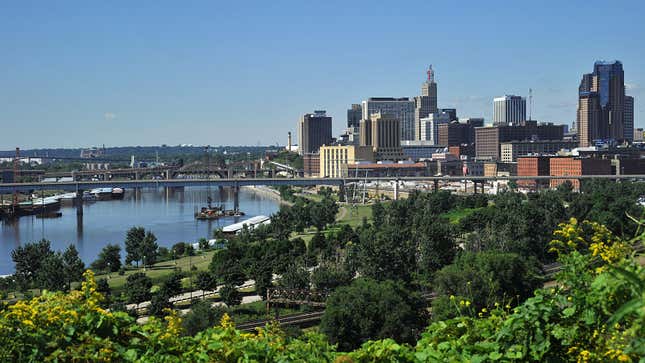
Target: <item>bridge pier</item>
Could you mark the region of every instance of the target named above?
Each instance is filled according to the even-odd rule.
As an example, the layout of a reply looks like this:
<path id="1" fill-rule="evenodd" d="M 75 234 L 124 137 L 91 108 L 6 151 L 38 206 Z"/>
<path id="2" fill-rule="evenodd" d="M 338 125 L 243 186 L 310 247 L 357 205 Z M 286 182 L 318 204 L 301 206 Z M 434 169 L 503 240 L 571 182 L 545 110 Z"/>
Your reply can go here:
<path id="1" fill-rule="evenodd" d="M 228 169 L 227 170 L 227 175 L 228 179 L 232 179 L 234 175 L 234 170 L 230 168 Z"/>
<path id="2" fill-rule="evenodd" d="M 397 179 L 394 185 L 393 196 L 394 201 L 399 199 L 399 180 Z"/>
<path id="3" fill-rule="evenodd" d="M 77 193 L 75 201 L 76 207 L 76 212 L 77 216 L 82 216 L 83 214 L 83 200 L 82 198 L 83 194 L 83 190 L 77 190 Z"/>
<path id="4" fill-rule="evenodd" d="M 239 193 L 240 187 L 237 185 L 236 184 L 233 188 L 234 198 L 234 209 L 235 211 L 239 211 Z"/>
<path id="5" fill-rule="evenodd" d="M 165 179 L 167 180 L 171 179 L 171 175 L 170 170 L 166 170 L 165 175 L 166 173 Z"/>

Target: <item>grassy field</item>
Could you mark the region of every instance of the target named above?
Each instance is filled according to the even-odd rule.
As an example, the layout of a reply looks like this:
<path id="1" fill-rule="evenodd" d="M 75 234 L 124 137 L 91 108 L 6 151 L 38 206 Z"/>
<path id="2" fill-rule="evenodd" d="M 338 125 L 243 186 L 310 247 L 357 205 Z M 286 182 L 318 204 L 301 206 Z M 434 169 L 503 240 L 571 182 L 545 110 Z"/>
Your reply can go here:
<path id="1" fill-rule="evenodd" d="M 479 208 L 464 208 L 462 209 L 454 209 L 448 212 L 443 214 L 443 216 L 448 218 L 451 224 L 458 224 L 461 219 L 471 214 L 477 210 L 481 209 Z"/>
<path id="2" fill-rule="evenodd" d="M 358 205 L 352 206 L 348 205 L 344 205 L 340 207 L 339 212 L 337 216 L 337 222 L 343 224 L 347 224 L 352 227 L 356 227 L 362 224 L 363 218 L 367 218 L 369 222 L 372 218 L 372 209 L 371 205 Z"/>
<path id="3" fill-rule="evenodd" d="M 152 266 L 146 267 L 145 274 L 152 279 L 155 284 L 160 283 L 166 277 L 176 268 L 180 268 L 182 272 L 186 272 L 191 271 L 191 266 L 193 266 L 198 270 L 207 270 L 215 251 L 208 251 L 191 257 L 182 257 L 174 260 L 157 263 Z M 126 281 L 128 276 L 137 272 L 144 272 L 142 267 L 137 269 L 133 268 L 127 270 L 123 276 L 116 273 L 96 275 L 96 279 L 107 278 L 110 286 L 114 293 L 118 294 L 123 291 Z M 189 279 L 184 279 L 183 283 L 187 288 L 189 285 Z"/>

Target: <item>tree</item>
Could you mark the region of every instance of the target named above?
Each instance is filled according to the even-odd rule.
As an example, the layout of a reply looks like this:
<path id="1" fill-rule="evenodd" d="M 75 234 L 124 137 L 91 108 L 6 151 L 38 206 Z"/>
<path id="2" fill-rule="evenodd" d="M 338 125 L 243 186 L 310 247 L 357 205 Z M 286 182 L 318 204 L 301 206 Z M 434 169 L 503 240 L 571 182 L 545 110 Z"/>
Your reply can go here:
<path id="1" fill-rule="evenodd" d="M 433 282 L 434 290 L 440 297 L 433 302 L 433 317 L 440 320 L 450 317 L 456 313 L 451 307 L 452 303 L 448 297 L 453 296 L 459 300 L 468 300 L 473 307 L 461 313 L 465 314 L 479 312 L 482 308 L 492 309 L 495 304 L 518 303 L 531 296 L 534 290 L 542 284 L 537 264 L 534 259 L 530 261 L 517 254 L 489 251 L 476 253 L 464 252 L 451 264 L 438 271 Z"/>
<path id="2" fill-rule="evenodd" d="M 267 291 L 272 285 L 273 276 L 271 267 L 268 261 L 258 261 L 252 266 L 251 271 L 251 277 L 255 282 L 255 287 L 256 293 L 264 300 L 268 296 L 266 295 Z"/>
<path id="3" fill-rule="evenodd" d="M 97 292 L 101 293 L 105 298 L 109 301 L 109 300 L 111 296 L 111 290 L 107 279 L 106 278 L 102 278 L 98 280 L 97 281 Z"/>
<path id="4" fill-rule="evenodd" d="M 358 270 L 362 276 L 378 280 L 401 280 L 409 282 L 413 273 L 416 269 L 416 248 L 409 234 L 409 230 L 405 228 L 399 228 L 397 225 L 391 224 L 381 226 L 379 231 L 373 226 L 361 230 L 360 237 L 360 243 L 358 247 Z"/>
<path id="5" fill-rule="evenodd" d="M 141 244 L 141 253 L 142 259 L 144 266 L 148 266 L 154 264 L 156 261 L 158 251 L 158 246 L 156 242 L 157 238 L 152 232 L 148 231 L 145 236 Z"/>
<path id="6" fill-rule="evenodd" d="M 281 277 L 279 281 L 279 285 L 284 288 L 289 289 L 293 289 L 300 290 L 309 289 L 310 281 L 309 271 L 307 271 L 303 266 L 292 265 Z"/>
<path id="7" fill-rule="evenodd" d="M 142 260 L 141 249 L 145 236 L 145 229 L 142 227 L 132 227 L 127 231 L 126 235 L 125 244 L 126 255 L 125 262 L 127 266 L 132 262 L 136 262 L 137 269 L 140 260 Z"/>
<path id="8" fill-rule="evenodd" d="M 15 276 L 17 285 L 23 290 L 29 288 L 34 282 L 43 262 L 46 258 L 54 253 L 51 249 L 49 240 L 42 239 L 40 242 L 28 243 L 23 246 L 20 246 L 11 252 L 12 259 L 15 264 Z"/>
<path id="9" fill-rule="evenodd" d="M 152 286 L 152 280 L 143 273 L 137 272 L 127 277 L 126 282 L 126 291 L 127 299 L 129 303 L 134 303 L 138 304 L 144 301 L 150 300 L 151 295 L 150 290 Z"/>
<path id="10" fill-rule="evenodd" d="M 182 325 L 186 334 L 186 335 L 193 336 L 199 332 L 218 324 L 225 312 L 225 309 L 221 307 L 212 307 L 210 302 L 201 300 L 197 302 L 192 306 L 190 311 L 182 318 Z"/>
<path id="11" fill-rule="evenodd" d="M 85 270 L 85 265 L 81 259 L 80 260 L 79 254 L 75 246 L 70 244 L 64 252 L 62 256 L 62 260 L 67 283 L 67 289 L 71 289 L 71 282 L 76 281 L 80 281 Z"/>
<path id="12" fill-rule="evenodd" d="M 203 298 L 206 290 L 211 290 L 217 287 L 217 280 L 210 271 L 200 271 L 196 277 L 196 285 L 202 292 L 202 298 Z"/>
<path id="13" fill-rule="evenodd" d="M 324 265 L 317 268 L 312 272 L 311 279 L 313 286 L 318 290 L 333 290 L 340 286 L 348 285 L 352 280 L 352 273 L 341 266 L 333 265 Z"/>
<path id="14" fill-rule="evenodd" d="M 119 245 L 113 244 L 108 244 L 103 248 L 99 254 L 98 258 L 91 264 L 91 268 L 95 270 L 104 271 L 114 272 L 118 271 L 121 267 L 121 263 L 120 254 L 121 249 Z"/>
<path id="15" fill-rule="evenodd" d="M 347 351 L 358 347 L 364 342 L 370 339 L 380 339 L 391 338 L 401 343 L 405 342 L 412 343 L 426 323 L 426 315 L 423 308 L 423 301 L 417 294 L 404 288 L 403 283 L 390 281 L 378 282 L 371 279 L 357 279 L 351 285 L 338 288 L 329 296 L 321 323 L 321 331 L 328 336 L 331 344 L 338 344 L 340 349 Z"/>
<path id="16" fill-rule="evenodd" d="M 446 265 L 451 263 L 456 254 L 456 245 L 455 243 L 453 229 L 447 221 L 443 219 L 439 219 L 429 223 L 423 224 L 416 227 L 413 232 L 414 237 L 417 241 L 419 247 L 420 257 L 418 261 L 420 272 L 425 273 L 427 277 L 431 277 L 434 272 Z"/>
<path id="17" fill-rule="evenodd" d="M 182 282 L 183 274 L 175 271 L 163 282 L 161 289 L 167 294 L 169 298 L 178 295 L 182 292 Z"/>
<path id="18" fill-rule="evenodd" d="M 242 302 L 242 297 L 234 285 L 226 284 L 220 288 L 219 293 L 222 300 L 229 307 L 233 306 L 238 305 Z"/>
<path id="19" fill-rule="evenodd" d="M 54 291 L 64 291 L 68 285 L 67 282 L 67 277 L 65 272 L 65 268 L 61 254 L 58 252 L 47 255 L 42 261 L 41 265 L 37 273 L 36 278 L 37 284 L 39 288 Z"/>

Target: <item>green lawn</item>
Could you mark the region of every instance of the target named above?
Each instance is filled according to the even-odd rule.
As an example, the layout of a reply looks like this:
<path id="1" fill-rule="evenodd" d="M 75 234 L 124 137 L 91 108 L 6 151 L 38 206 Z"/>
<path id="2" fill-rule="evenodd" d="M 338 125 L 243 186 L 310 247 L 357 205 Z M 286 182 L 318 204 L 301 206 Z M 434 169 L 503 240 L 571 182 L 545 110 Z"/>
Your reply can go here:
<path id="1" fill-rule="evenodd" d="M 340 207 L 339 212 L 337 216 L 337 222 L 343 224 L 347 224 L 354 228 L 362 224 L 363 218 L 367 218 L 369 222 L 372 218 L 372 209 L 371 205 L 357 205 L 353 206 L 349 205 L 344 205 Z"/>
<path id="2" fill-rule="evenodd" d="M 450 211 L 443 214 L 443 216 L 448 218 L 451 224 L 458 224 L 461 219 L 471 214 L 477 210 L 482 209 L 480 208 L 463 208 L 461 209 L 454 209 Z"/>
<path id="3" fill-rule="evenodd" d="M 96 275 L 96 279 L 107 278 L 110 286 L 114 293 L 120 293 L 124 288 L 126 280 L 128 276 L 137 272 L 143 272 L 152 279 L 155 284 L 159 283 L 172 272 L 175 267 L 180 268 L 182 272 L 187 272 L 191 271 L 191 266 L 195 266 L 199 270 L 207 270 L 215 251 L 207 251 L 192 257 L 183 257 L 173 260 L 158 263 L 146 268 L 145 271 L 141 268 L 137 268 L 127 269 L 125 275 L 120 275 L 116 272 L 108 274 L 104 274 Z M 187 281 L 182 281 L 184 287 L 188 287 L 189 279 L 184 279 Z"/>

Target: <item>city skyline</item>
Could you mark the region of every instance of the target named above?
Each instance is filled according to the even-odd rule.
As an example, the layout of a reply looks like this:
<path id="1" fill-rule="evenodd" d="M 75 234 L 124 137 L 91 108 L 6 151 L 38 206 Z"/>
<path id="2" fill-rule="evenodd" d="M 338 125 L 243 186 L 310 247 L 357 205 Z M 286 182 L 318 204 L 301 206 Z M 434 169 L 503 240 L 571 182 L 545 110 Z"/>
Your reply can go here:
<path id="1" fill-rule="evenodd" d="M 502 9 L 474 3 L 459 11 L 440 4 L 416 4 L 421 11 L 407 12 L 377 5 L 351 4 L 317 4 L 312 7 L 294 3 L 284 15 L 261 4 L 245 8 L 204 4 L 183 7 L 131 5 L 95 5 L 17 4 L 0 6 L 0 43 L 6 51 L 0 62 L 5 71 L 0 77 L 0 96 L 5 101 L 0 110 L 0 124 L 6 137 L 0 139 L 0 149 L 104 145 L 108 146 L 178 144 L 285 144 L 287 132 L 292 130 L 300 114 L 324 108 L 333 119 L 333 135 L 338 135 L 345 126 L 346 109 L 370 97 L 417 97 L 428 63 L 434 66 L 438 88 L 438 108 L 457 108 L 460 117 L 485 117 L 487 124 L 492 120 L 493 98 L 507 93 L 527 97 L 529 88 L 533 88 L 533 119 L 570 125 L 576 118 L 578 78 L 597 60 L 619 60 L 624 64 L 627 93 L 635 98 L 634 127 L 644 127 L 645 106 L 642 101 L 645 78 L 644 50 L 629 39 L 642 39 L 645 29 L 636 17 L 643 5 L 635 1 L 624 9 L 609 8 L 599 13 L 594 6 L 583 7 L 557 3 L 559 11 L 556 15 L 543 5 L 524 5 L 518 9 Z M 621 19 L 611 30 L 581 27 L 567 21 L 572 16 L 585 16 L 589 23 L 601 18 Z M 527 29 L 516 15 L 531 12 L 550 29 Z M 356 27 L 356 14 L 359 20 L 378 22 L 388 18 L 396 25 L 387 29 Z M 422 21 L 430 9 L 442 14 L 432 31 L 425 30 Z M 315 29 L 302 26 L 313 21 L 340 24 L 337 29 Z M 513 45 L 513 54 L 522 53 L 522 57 L 491 57 Z M 272 87 L 269 96 L 251 97 L 258 87 Z M 361 57 L 366 48 L 380 50 L 379 57 Z M 433 47 L 419 48 L 418 41 L 432 38 Z M 460 27 L 443 27 L 458 18 Z M 365 40 L 364 48 L 355 46 L 355 40 Z M 495 24 L 496 20 L 507 19 L 504 27 Z"/>

